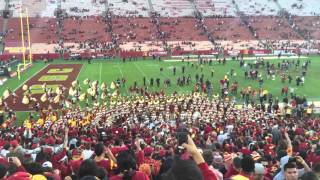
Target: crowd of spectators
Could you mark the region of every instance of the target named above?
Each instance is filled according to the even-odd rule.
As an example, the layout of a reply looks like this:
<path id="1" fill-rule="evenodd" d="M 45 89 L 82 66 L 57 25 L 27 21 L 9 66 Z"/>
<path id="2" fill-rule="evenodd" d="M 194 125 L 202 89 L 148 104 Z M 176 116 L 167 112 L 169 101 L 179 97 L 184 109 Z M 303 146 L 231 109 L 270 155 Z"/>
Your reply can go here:
<path id="1" fill-rule="evenodd" d="M 204 94 L 196 92 L 189 95 L 175 95 L 167 96 L 162 93 L 152 93 L 146 91 L 127 97 L 110 97 L 110 101 L 100 104 L 96 101 L 92 104 L 88 103 L 86 108 L 80 108 L 79 102 L 84 101 L 83 97 L 70 97 L 70 99 L 61 99 L 61 113 L 52 109 L 41 109 L 38 117 L 30 115 L 21 126 L 12 123 L 16 117 L 14 112 L 8 111 L 8 120 L 2 125 L 0 142 L 1 148 L 1 161 L 0 166 L 1 178 L 8 179 L 109 179 L 203 179 L 207 180 L 224 179 L 273 179 L 277 180 L 290 179 L 317 179 L 319 175 L 320 148 L 319 139 L 319 118 L 309 111 L 309 107 L 299 104 L 282 109 L 276 108 L 264 109 L 262 104 L 239 107 L 232 99 L 215 97 L 209 98 Z"/>
<path id="2" fill-rule="evenodd" d="M 31 18 L 31 34 L 34 43 L 57 44 L 58 49 L 65 49 L 65 52 L 77 49 L 82 52 L 87 50 L 94 51 L 97 49 L 98 52 L 119 49 L 120 45 L 128 44 L 135 41 L 139 46 L 147 46 L 147 42 L 162 41 L 160 48 L 183 50 L 185 46 L 192 50 L 203 49 L 202 44 L 193 43 L 197 41 L 207 41 L 212 43 L 211 47 L 206 49 L 217 49 L 222 48 L 226 49 L 223 44 L 219 48 L 218 44 L 224 41 L 248 40 L 248 48 L 260 49 L 295 48 L 304 48 L 317 49 L 320 44 L 316 41 L 305 41 L 303 38 L 312 39 L 318 36 L 315 30 L 316 23 L 316 19 L 312 20 L 313 26 L 301 28 L 301 20 L 296 20 L 292 17 L 292 23 L 289 24 L 285 18 L 274 17 L 260 18 L 249 18 L 246 20 L 247 24 L 243 23 L 238 17 L 231 18 L 219 17 L 212 18 L 198 16 L 192 20 L 192 18 L 161 18 L 158 13 L 154 13 L 149 20 L 133 15 L 129 15 L 125 17 L 121 17 L 109 14 L 104 17 L 92 17 L 88 16 L 78 17 L 70 17 L 55 21 L 50 19 L 41 22 Z M 16 18 L 9 20 L 9 28 L 4 35 L 4 42 L 14 42 L 20 40 L 19 29 L 16 29 L 20 21 Z M 183 41 L 190 45 L 183 45 L 168 43 L 171 41 L 179 42 Z M 64 47 L 63 43 L 74 43 L 75 48 Z M 257 45 L 249 43 L 256 38 L 262 41 Z M 47 26 L 51 31 L 45 31 Z M 57 26 L 61 26 L 60 33 Z M 186 34 L 190 35 L 185 39 Z M 131 48 L 126 47 L 126 51 Z M 191 28 L 185 28 L 186 25 Z M 131 49 L 137 49 L 133 46 Z M 35 25 L 38 21 L 39 25 Z M 294 28 L 299 26 L 299 29 Z M 88 27 L 94 27 L 93 29 Z"/>

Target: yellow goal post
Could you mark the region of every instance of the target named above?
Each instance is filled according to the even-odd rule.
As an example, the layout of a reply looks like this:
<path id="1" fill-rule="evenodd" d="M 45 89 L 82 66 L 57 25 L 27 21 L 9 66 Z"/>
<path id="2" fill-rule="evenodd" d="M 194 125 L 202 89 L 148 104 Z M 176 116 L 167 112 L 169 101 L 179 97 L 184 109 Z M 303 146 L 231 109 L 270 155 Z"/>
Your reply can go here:
<path id="1" fill-rule="evenodd" d="M 18 78 L 20 81 L 21 76 L 21 72 L 26 70 L 29 66 L 30 68 L 32 64 L 32 56 L 31 41 L 30 32 L 29 17 L 28 10 L 26 7 L 25 9 L 21 8 L 20 11 L 20 26 L 21 34 L 22 52 L 22 63 L 18 64 L 17 71 Z M 27 49 L 25 46 L 24 27 L 24 23 L 23 21 L 24 17 L 26 19 L 27 37 L 28 45 Z M 28 62 L 26 56 L 26 52 L 30 52 L 28 54 Z"/>

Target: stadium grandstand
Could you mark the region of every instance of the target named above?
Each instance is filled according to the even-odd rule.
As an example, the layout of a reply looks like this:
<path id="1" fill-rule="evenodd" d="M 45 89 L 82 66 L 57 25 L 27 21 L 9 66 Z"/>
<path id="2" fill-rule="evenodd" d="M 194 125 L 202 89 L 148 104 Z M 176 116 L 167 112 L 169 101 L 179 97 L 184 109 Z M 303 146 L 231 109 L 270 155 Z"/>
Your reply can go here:
<path id="1" fill-rule="evenodd" d="M 320 180 L 320 175 L 320 69 L 320 5 L 319 0 L 0 0 L 0 179 L 7 180 L 192 180 Z"/>

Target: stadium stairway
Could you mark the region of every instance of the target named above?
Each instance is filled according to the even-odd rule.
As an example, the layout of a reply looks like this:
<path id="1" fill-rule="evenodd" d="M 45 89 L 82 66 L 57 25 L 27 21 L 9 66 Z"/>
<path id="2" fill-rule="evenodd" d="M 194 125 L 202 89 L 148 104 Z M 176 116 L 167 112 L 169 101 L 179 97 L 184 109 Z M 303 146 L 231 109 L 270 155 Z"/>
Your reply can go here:
<path id="1" fill-rule="evenodd" d="M 294 23 L 294 19 L 293 17 L 288 11 L 283 8 L 282 7 L 279 2 L 275 1 L 274 1 L 277 5 L 279 8 L 279 12 L 280 16 L 281 16 L 285 19 L 286 19 L 290 26 L 292 30 L 298 34 L 302 39 L 306 40 L 310 40 L 302 31 L 300 27 L 296 25 L 295 21 Z"/>
<path id="2" fill-rule="evenodd" d="M 155 12 L 153 5 L 151 0 L 148 0 L 149 10 L 149 15 L 151 18 L 152 13 Z"/>
<path id="3" fill-rule="evenodd" d="M 253 38 L 254 36 L 254 39 L 258 40 L 261 45 L 262 43 L 265 47 L 266 45 L 257 35 L 256 29 L 253 28 L 248 21 L 248 17 L 244 15 L 245 14 L 241 12 L 239 7 L 237 3 L 236 2 L 235 0 L 233 3 L 238 15 L 240 16 L 240 18 L 241 22 L 245 25 L 252 36 Z"/>
<path id="4" fill-rule="evenodd" d="M 200 10 L 200 8 L 199 10 L 195 2 L 196 1 L 191 1 L 192 6 L 193 6 L 195 18 L 199 20 L 198 21 L 197 23 L 199 27 L 200 25 L 203 34 L 205 34 L 210 42 L 211 42 L 215 49 L 216 47 L 217 49 L 218 44 L 216 43 L 215 42 L 213 35 L 210 33 L 205 25 L 202 20 L 205 18 Z"/>

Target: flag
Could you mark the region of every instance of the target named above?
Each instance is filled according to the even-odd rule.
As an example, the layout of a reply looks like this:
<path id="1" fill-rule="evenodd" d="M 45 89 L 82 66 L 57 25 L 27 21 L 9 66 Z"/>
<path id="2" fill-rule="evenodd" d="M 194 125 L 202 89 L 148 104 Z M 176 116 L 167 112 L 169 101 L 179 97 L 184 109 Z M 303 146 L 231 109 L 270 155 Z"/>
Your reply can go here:
<path id="1" fill-rule="evenodd" d="M 59 103 L 60 99 L 60 95 L 58 95 L 54 97 L 54 103 Z"/>
<path id="2" fill-rule="evenodd" d="M 46 88 L 46 84 L 45 82 L 42 86 L 42 89 L 45 90 Z"/>
<path id="3" fill-rule="evenodd" d="M 92 88 L 88 88 L 87 91 L 87 92 L 90 96 L 92 92 Z"/>
<path id="4" fill-rule="evenodd" d="M 93 105 L 96 107 L 98 107 L 100 103 L 97 101 L 96 103 L 95 101 Z"/>
<path id="5" fill-rule="evenodd" d="M 94 87 L 97 85 L 98 81 L 94 81 L 90 84 Z"/>
<path id="6" fill-rule="evenodd" d="M 106 87 L 106 83 L 103 82 L 101 85 L 101 89 L 104 90 Z"/>
<path id="7" fill-rule="evenodd" d="M 102 101 L 103 100 L 107 97 L 106 96 L 105 92 L 102 92 L 101 97 Z"/>
<path id="8" fill-rule="evenodd" d="M 112 95 L 114 97 L 118 96 L 118 91 L 117 90 L 113 92 Z"/>
<path id="9" fill-rule="evenodd" d="M 26 105 L 29 104 L 29 98 L 26 96 L 24 96 L 22 100 L 22 103 Z"/>
<path id="10" fill-rule="evenodd" d="M 25 83 L 22 88 L 25 92 L 28 88 L 28 87 Z"/>
<path id="11" fill-rule="evenodd" d="M 267 90 L 263 90 L 263 95 L 267 95 L 268 93 L 268 91 Z"/>
<path id="12" fill-rule="evenodd" d="M 47 96 L 45 92 L 41 97 L 40 100 L 43 102 L 47 101 Z"/>
<path id="13" fill-rule="evenodd" d="M 84 85 L 88 85 L 90 81 L 88 78 L 84 80 L 83 83 Z"/>
<path id="14" fill-rule="evenodd" d="M 96 90 L 93 88 L 88 88 L 87 90 L 87 94 L 92 95 L 90 96 L 95 96 L 96 92 L 95 94 Z"/>
<path id="15" fill-rule="evenodd" d="M 76 86 L 78 82 L 76 80 L 71 83 L 74 88 Z"/>
<path id="16" fill-rule="evenodd" d="M 3 98 L 5 99 L 9 97 L 10 93 L 9 89 L 6 89 L 3 94 Z"/>
<path id="17" fill-rule="evenodd" d="M 71 86 L 69 89 L 69 94 L 70 96 L 74 96 L 76 94 L 76 90 L 74 90 Z"/>
<path id="18" fill-rule="evenodd" d="M 62 93 L 59 87 L 57 87 L 56 90 L 56 94 L 60 95 Z"/>
<path id="19" fill-rule="evenodd" d="M 65 102 L 65 106 L 68 108 L 70 108 L 71 104 L 67 99 Z"/>
<path id="20" fill-rule="evenodd" d="M 115 89 L 116 87 L 116 85 L 113 80 L 110 87 L 111 89 Z"/>
<path id="21" fill-rule="evenodd" d="M 86 94 L 84 93 L 79 96 L 79 100 L 82 101 L 86 98 Z"/>

